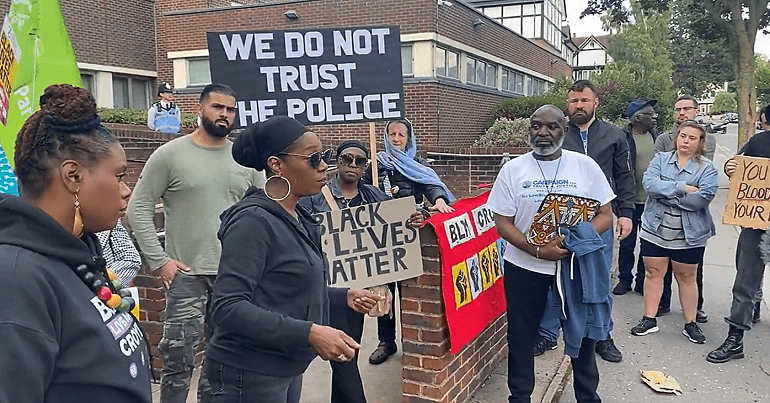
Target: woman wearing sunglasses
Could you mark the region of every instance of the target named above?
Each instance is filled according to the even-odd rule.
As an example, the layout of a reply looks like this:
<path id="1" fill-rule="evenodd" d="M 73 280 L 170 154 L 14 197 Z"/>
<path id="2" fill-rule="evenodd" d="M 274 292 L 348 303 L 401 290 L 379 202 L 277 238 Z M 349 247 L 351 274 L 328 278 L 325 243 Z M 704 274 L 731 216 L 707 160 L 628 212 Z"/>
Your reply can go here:
<path id="1" fill-rule="evenodd" d="M 445 213 L 455 211 L 449 204 L 455 200 L 451 192 L 427 162 L 416 155 L 416 140 L 411 123 L 406 119 L 389 121 L 385 127 L 385 151 L 377 153 L 379 187 L 387 194 L 394 198 L 413 197 L 420 209 L 426 198 L 431 204 L 430 210 Z M 369 357 L 369 362 L 374 365 L 381 364 L 397 351 L 397 346 L 395 342 L 396 330 L 395 315 L 383 315 L 378 320 L 378 332 L 379 344 Z M 364 178 L 367 183 L 371 183 L 371 170 L 368 170 Z M 392 283 L 387 285 L 395 296 L 396 284 Z"/>
<path id="2" fill-rule="evenodd" d="M 206 372 L 211 384 L 214 402 L 297 403 L 300 398 L 302 375 L 317 354 L 324 360 L 346 362 L 353 358 L 360 345 L 343 331 L 328 326 L 330 304 L 345 304 L 360 312 L 369 312 L 379 298 L 368 291 L 326 287 L 326 267 L 317 226 L 307 210 L 297 205 L 299 198 L 318 194 L 325 183 L 329 152 L 324 152 L 320 140 L 297 121 L 284 116 L 277 116 L 248 127 L 233 143 L 233 157 L 240 165 L 266 171 L 267 181 L 263 190 L 251 187 L 241 201 L 222 213 L 219 235 L 222 245 L 222 254 L 212 300 L 212 318 L 216 327 L 207 351 Z"/>
<path id="3" fill-rule="evenodd" d="M 364 170 L 368 163 L 369 150 L 358 140 L 349 140 L 342 143 L 337 149 L 338 172 L 331 180 L 328 185 L 333 202 L 340 209 L 389 200 L 391 198 L 378 188 L 368 184 L 361 180 Z M 332 377 L 331 403 L 365 403 L 366 399 L 357 361 L 358 357 L 357 352 L 351 361 L 345 362 L 331 361 Z M 344 305 L 332 305 L 330 316 L 330 322 L 332 326 L 343 330 L 360 344 L 362 338 L 364 322 L 364 314 L 353 310 Z M 332 210 L 328 198 L 321 193 L 313 196 L 301 199 L 300 203 L 306 206 L 314 214 Z M 422 213 L 415 211 L 406 222 L 419 229 L 423 222 L 423 217 Z"/>

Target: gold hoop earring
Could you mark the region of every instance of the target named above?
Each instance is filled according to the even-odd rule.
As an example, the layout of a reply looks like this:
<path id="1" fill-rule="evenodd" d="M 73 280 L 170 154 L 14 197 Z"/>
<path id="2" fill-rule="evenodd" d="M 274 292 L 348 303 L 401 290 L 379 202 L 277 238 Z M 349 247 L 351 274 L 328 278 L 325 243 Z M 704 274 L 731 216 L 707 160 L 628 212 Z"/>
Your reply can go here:
<path id="1" fill-rule="evenodd" d="M 78 192 L 76 190 L 75 194 L 74 213 L 74 220 L 72 232 L 75 237 L 80 238 L 82 234 L 83 226 L 82 217 L 80 211 L 80 205 L 78 196 Z"/>
<path id="2" fill-rule="evenodd" d="M 270 199 L 277 202 L 281 201 L 287 198 L 289 195 L 291 191 L 291 185 L 288 179 L 284 177 L 281 175 L 273 175 L 267 179 L 264 185 L 265 193 L 266 196 Z M 284 180 L 287 184 L 288 188 L 287 192 L 285 196 L 281 198 L 275 198 L 268 194 L 267 191 L 267 185 L 269 181 L 270 180 L 277 177 Z"/>

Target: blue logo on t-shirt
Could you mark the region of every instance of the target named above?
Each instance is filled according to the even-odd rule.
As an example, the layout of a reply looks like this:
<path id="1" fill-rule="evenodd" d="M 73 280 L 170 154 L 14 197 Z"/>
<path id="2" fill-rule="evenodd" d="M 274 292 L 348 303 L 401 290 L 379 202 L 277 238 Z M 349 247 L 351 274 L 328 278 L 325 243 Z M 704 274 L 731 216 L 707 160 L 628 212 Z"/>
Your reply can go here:
<path id="1" fill-rule="evenodd" d="M 525 180 L 522 185 L 522 187 L 526 189 L 532 186 L 532 182 L 527 180 Z"/>

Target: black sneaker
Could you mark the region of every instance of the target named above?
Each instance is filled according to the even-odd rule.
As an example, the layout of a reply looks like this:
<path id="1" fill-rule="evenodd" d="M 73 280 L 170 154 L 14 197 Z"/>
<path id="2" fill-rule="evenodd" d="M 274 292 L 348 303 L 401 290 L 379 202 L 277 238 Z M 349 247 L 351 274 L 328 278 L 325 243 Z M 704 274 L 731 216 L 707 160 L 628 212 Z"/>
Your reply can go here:
<path id="1" fill-rule="evenodd" d="M 708 315 L 702 309 L 698 309 L 696 315 L 696 320 L 694 320 L 698 323 L 707 323 L 708 321 Z"/>
<path id="2" fill-rule="evenodd" d="M 602 359 L 606 361 L 616 363 L 622 361 L 622 354 L 617 348 L 614 343 L 613 339 L 608 335 L 608 339 L 596 342 L 595 352 L 600 355 Z"/>
<path id="3" fill-rule="evenodd" d="M 643 295 L 644 293 L 644 280 L 641 280 L 637 279 L 637 280 L 634 287 L 634 291 L 638 293 Z"/>
<path id="4" fill-rule="evenodd" d="M 761 307 L 761 301 L 759 301 L 755 303 L 753 312 L 752 323 L 757 323 L 761 321 L 760 315 Z"/>
<path id="5" fill-rule="evenodd" d="M 727 339 L 716 349 L 710 352 L 707 356 L 707 361 L 714 363 L 723 363 L 733 359 L 745 358 L 744 357 L 742 338 L 736 335 L 728 335 Z"/>
<path id="6" fill-rule="evenodd" d="M 650 318 L 643 316 L 638 325 L 637 325 L 630 330 L 630 334 L 637 336 L 642 336 L 659 331 L 657 324 L 656 318 Z"/>
<path id="7" fill-rule="evenodd" d="M 682 333 L 686 337 L 692 342 L 698 344 L 704 344 L 706 340 L 705 336 L 702 331 L 699 327 L 696 322 L 685 323 L 684 329 Z"/>
<path id="8" fill-rule="evenodd" d="M 538 335 L 536 341 L 533 351 L 533 355 L 536 357 L 542 355 L 547 350 L 553 350 L 557 348 L 557 341 L 552 341 L 542 335 Z"/>
<path id="9" fill-rule="evenodd" d="M 665 315 L 670 312 L 670 308 L 666 307 L 663 307 L 659 306 L 656 315 L 656 317 L 660 317 Z"/>
<path id="10" fill-rule="evenodd" d="M 372 353 L 369 358 L 369 362 L 374 365 L 380 364 L 387 360 L 389 357 L 397 352 L 397 347 L 395 342 L 380 342 L 378 346 Z"/>
<path id="11" fill-rule="evenodd" d="M 613 289 L 612 293 L 616 295 L 623 295 L 625 294 L 631 290 L 631 286 L 630 284 L 622 283 L 618 283 L 614 289 Z"/>

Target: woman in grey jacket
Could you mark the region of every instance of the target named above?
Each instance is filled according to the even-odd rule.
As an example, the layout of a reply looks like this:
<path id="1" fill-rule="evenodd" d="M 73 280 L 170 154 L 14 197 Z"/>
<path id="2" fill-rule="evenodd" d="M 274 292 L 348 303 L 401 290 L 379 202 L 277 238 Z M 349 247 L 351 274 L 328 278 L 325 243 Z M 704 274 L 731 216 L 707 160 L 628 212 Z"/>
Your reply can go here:
<path id="1" fill-rule="evenodd" d="M 660 153 L 654 157 L 644 175 L 643 183 L 648 196 L 642 218 L 641 250 L 646 270 L 644 288 L 645 314 L 638 324 L 630 330 L 633 335 L 642 336 L 659 330 L 655 317 L 662 292 L 663 279 L 670 259 L 679 288 L 680 301 L 685 321 L 683 333 L 692 343 L 705 344 L 705 337 L 695 321 L 698 295 L 695 279 L 698 262 L 702 260 L 707 240 L 716 233 L 708 207 L 716 192 L 718 185 L 718 174 L 712 163 L 702 156 L 707 134 L 702 127 L 693 121 L 687 121 L 679 125 L 675 151 Z"/>

